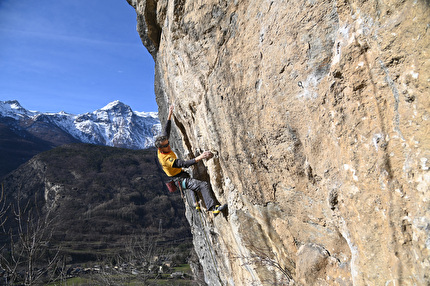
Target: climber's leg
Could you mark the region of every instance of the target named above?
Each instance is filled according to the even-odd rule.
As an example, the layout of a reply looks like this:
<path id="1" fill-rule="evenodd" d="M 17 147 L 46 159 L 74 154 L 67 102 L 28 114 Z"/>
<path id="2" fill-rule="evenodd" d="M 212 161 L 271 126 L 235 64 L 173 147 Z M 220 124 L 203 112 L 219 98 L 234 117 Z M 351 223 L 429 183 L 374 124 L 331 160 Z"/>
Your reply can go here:
<path id="1" fill-rule="evenodd" d="M 200 192 L 202 196 L 207 209 L 210 210 L 218 203 L 209 184 L 207 182 L 194 179 L 188 178 L 185 183 L 186 183 L 186 188 L 191 190 L 195 192 Z"/>

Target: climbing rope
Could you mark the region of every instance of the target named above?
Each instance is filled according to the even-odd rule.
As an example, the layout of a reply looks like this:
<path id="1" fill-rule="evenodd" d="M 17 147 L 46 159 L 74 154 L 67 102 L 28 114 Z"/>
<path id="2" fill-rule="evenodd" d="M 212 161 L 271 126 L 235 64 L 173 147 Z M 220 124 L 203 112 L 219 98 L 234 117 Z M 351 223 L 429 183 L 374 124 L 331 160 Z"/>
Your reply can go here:
<path id="1" fill-rule="evenodd" d="M 214 266 L 216 270 L 216 274 L 219 281 L 221 285 L 224 285 L 220 277 L 216 261 L 213 254 L 214 251 L 211 244 L 210 245 L 209 239 L 205 230 L 204 220 L 201 209 L 200 210 L 200 206 L 197 201 L 195 206 L 194 206 L 190 203 L 190 199 L 188 197 L 186 193 L 187 188 L 183 190 L 183 186 L 180 182 L 179 187 L 183 200 L 186 201 L 185 203 L 189 205 L 190 209 L 195 209 L 198 214 L 199 212 L 200 216 L 200 222 L 199 224 L 204 234 L 204 239 L 207 246 Z M 192 217 L 194 218 L 194 214 Z"/>

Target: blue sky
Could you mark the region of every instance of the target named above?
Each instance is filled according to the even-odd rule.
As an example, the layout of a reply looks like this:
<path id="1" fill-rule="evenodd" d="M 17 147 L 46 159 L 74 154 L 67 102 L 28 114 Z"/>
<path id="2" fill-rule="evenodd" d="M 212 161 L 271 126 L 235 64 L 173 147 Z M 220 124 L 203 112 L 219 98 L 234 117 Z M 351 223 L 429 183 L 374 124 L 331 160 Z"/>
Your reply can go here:
<path id="1" fill-rule="evenodd" d="M 131 106 L 134 111 L 157 111 L 154 92 L 154 61 L 142 43 L 136 30 L 136 14 L 133 8 L 124 0 L 0 0 L 0 100 L 18 100 L 24 108 L 44 112 L 54 112 L 65 111 L 70 113 L 79 114 L 96 110 L 115 100 L 119 100 Z"/>

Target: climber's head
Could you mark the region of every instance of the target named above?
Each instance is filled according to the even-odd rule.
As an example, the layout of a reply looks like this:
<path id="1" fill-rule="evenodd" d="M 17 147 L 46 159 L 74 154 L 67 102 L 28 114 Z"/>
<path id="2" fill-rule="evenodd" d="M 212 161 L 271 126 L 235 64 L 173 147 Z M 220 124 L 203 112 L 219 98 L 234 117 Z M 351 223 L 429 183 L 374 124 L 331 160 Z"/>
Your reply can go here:
<path id="1" fill-rule="evenodd" d="M 166 153 L 170 152 L 171 150 L 168 138 L 167 136 L 160 136 L 156 138 L 155 143 L 154 143 L 156 148 L 158 148 L 161 152 Z"/>

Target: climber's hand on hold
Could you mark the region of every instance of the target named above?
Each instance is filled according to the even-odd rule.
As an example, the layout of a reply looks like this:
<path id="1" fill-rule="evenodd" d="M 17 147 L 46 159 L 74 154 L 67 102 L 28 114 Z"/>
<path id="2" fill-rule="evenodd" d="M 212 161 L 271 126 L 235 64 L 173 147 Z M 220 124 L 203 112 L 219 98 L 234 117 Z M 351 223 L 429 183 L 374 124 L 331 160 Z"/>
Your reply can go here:
<path id="1" fill-rule="evenodd" d="M 205 159 L 209 159 L 213 157 L 215 155 L 210 151 L 206 151 L 203 153 L 205 157 Z"/>
<path id="2" fill-rule="evenodd" d="M 171 106 L 170 104 L 168 116 L 168 120 L 172 120 L 171 119 L 173 113 L 174 107 L 173 103 Z"/>
<path id="3" fill-rule="evenodd" d="M 203 159 L 209 159 L 213 157 L 213 153 L 210 151 L 206 151 L 204 152 L 197 157 L 195 158 L 197 162 Z"/>

